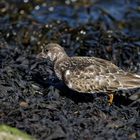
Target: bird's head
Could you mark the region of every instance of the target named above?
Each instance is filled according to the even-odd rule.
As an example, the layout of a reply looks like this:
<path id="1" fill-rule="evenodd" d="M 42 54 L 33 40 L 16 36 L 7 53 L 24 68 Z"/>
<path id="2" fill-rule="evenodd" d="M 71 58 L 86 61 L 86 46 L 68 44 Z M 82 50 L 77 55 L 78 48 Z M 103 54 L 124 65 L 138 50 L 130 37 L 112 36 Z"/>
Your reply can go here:
<path id="1" fill-rule="evenodd" d="M 67 57 L 67 55 L 65 51 L 59 44 L 53 43 L 49 43 L 42 51 L 38 56 L 38 57 L 47 58 L 51 60 L 53 62 L 58 61 L 56 60 L 64 59 L 62 58 Z"/>

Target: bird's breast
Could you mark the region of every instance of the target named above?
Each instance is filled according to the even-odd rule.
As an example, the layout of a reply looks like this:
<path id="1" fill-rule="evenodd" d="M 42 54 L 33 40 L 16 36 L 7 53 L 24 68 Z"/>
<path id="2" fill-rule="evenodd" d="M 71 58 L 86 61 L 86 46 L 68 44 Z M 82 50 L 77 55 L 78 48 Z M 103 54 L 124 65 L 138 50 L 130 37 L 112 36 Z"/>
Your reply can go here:
<path id="1" fill-rule="evenodd" d="M 59 62 L 60 63 L 56 63 L 54 66 L 54 70 L 57 77 L 61 80 L 63 79 L 63 76 L 65 72 L 68 68 L 67 64 L 63 63 L 64 62 Z"/>

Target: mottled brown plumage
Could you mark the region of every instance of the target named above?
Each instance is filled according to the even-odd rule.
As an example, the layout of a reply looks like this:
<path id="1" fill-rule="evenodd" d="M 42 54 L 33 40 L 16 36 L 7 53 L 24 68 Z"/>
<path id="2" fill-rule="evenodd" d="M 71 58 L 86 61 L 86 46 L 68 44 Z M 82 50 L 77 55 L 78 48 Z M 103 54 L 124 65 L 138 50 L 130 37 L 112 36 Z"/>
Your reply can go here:
<path id="1" fill-rule="evenodd" d="M 54 70 L 56 74 L 57 77 L 61 80 L 71 89 L 80 92 L 87 93 L 106 92 L 111 93 L 117 90 L 125 89 L 129 89 L 136 88 L 140 87 L 140 76 L 129 73 L 122 70 L 115 65 L 113 64 L 109 61 L 94 57 L 69 57 L 65 52 L 63 48 L 59 45 L 54 43 L 49 43 L 46 47 L 48 51 L 47 54 L 45 51 L 41 53 L 41 56 L 45 58 L 49 57 L 50 59 L 54 64 Z"/>

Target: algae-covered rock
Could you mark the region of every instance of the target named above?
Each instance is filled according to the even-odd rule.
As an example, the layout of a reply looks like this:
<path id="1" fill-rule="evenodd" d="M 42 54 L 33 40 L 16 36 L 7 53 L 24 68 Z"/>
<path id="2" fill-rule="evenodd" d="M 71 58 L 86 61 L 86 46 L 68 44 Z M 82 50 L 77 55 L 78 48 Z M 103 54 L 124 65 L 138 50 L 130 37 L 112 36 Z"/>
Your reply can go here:
<path id="1" fill-rule="evenodd" d="M 35 140 L 35 139 L 25 133 L 22 132 L 16 128 L 5 125 L 0 125 L 0 140 Z"/>

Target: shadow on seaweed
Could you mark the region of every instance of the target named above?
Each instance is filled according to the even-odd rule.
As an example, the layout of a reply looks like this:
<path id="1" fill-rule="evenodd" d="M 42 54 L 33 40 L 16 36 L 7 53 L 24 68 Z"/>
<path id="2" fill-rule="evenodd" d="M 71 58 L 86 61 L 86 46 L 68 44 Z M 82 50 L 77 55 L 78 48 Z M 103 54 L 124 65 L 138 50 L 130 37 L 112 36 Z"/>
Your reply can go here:
<path id="1" fill-rule="evenodd" d="M 76 103 L 92 102 L 93 102 L 97 101 L 96 102 L 101 104 L 102 103 L 107 104 L 108 102 L 109 97 L 108 96 L 106 93 L 96 93 L 92 94 L 86 93 L 81 93 L 74 91 L 70 89 L 66 86 L 62 83 L 64 82 L 60 82 L 53 84 L 51 82 L 51 86 L 52 86 L 60 91 L 59 95 L 60 94 L 62 96 L 64 96 L 71 99 L 72 100 Z M 126 96 L 118 95 L 114 93 L 114 97 L 113 104 L 117 106 L 121 106 L 122 105 L 127 106 L 133 103 L 135 101 L 133 101 L 127 97 Z"/>

